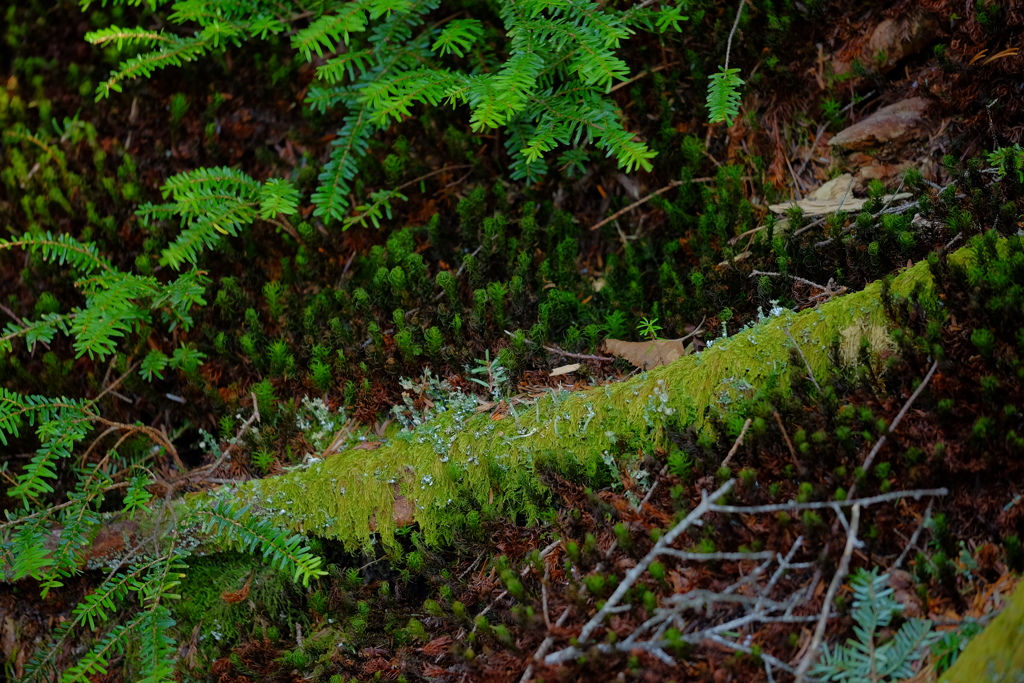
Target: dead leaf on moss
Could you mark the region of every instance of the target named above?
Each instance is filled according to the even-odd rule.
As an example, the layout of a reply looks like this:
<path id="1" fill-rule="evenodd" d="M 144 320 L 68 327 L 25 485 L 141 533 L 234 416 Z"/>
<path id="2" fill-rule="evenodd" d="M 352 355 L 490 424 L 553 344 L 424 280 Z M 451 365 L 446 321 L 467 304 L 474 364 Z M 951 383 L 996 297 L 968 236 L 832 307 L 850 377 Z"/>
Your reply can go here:
<path id="1" fill-rule="evenodd" d="M 251 572 L 245 584 L 238 591 L 225 591 L 221 593 L 221 598 L 225 603 L 232 604 L 238 603 L 248 598 L 250 590 L 251 582 L 255 572 Z"/>
<path id="2" fill-rule="evenodd" d="M 550 373 L 550 376 L 553 377 L 562 375 L 574 372 L 580 368 L 581 364 L 577 363 L 573 364 L 565 365 L 553 369 Z"/>
<path id="3" fill-rule="evenodd" d="M 415 520 L 415 507 L 409 499 L 401 495 L 396 495 L 394 502 L 393 513 L 393 520 L 398 528 L 403 528 L 412 524 Z"/>
<path id="4" fill-rule="evenodd" d="M 613 339 L 606 339 L 604 343 L 605 352 L 628 361 L 638 368 L 650 369 L 663 365 L 668 365 L 683 356 L 693 352 L 692 342 L 685 346 L 682 340 L 655 340 L 644 342 L 630 342 Z"/>
<path id="5" fill-rule="evenodd" d="M 927 102 L 924 98 L 916 97 L 900 101 L 880 109 L 863 120 L 848 127 L 836 134 L 829 142 L 830 146 L 850 150 L 861 150 L 873 148 L 882 144 L 910 137 L 922 137 L 928 133 L 923 126 Z"/>
<path id="6" fill-rule="evenodd" d="M 829 181 L 809 194 L 806 198 L 798 201 L 791 201 L 770 205 L 769 210 L 776 214 L 785 214 L 794 206 L 800 206 L 805 216 L 812 216 L 823 215 L 841 210 L 849 212 L 860 211 L 869 200 L 865 198 L 853 197 L 853 191 L 856 179 L 850 174 L 844 174 Z M 892 195 L 886 195 L 882 198 L 884 202 L 891 202 L 905 199 L 910 197 L 910 193 L 900 193 Z"/>

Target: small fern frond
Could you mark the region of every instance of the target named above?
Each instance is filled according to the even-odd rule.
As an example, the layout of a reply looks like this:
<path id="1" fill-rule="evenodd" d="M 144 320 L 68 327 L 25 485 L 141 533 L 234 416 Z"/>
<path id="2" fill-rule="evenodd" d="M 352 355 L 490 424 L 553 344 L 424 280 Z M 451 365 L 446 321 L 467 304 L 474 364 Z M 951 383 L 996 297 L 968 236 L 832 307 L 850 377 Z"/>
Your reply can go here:
<path id="1" fill-rule="evenodd" d="M 475 19 L 457 19 L 448 23 L 430 49 L 444 56 L 452 53 L 461 58 L 465 55 L 475 42 L 483 36 L 484 30 L 482 23 Z"/>
<path id="2" fill-rule="evenodd" d="M 297 32 L 291 42 L 292 47 L 302 54 L 306 61 L 313 61 L 313 53 L 322 58 L 324 51 L 335 52 L 340 41 L 348 46 L 351 33 L 366 31 L 367 22 L 365 2 L 357 0 L 345 4 L 340 10 L 333 14 L 321 16 L 305 28 Z"/>
<path id="3" fill-rule="evenodd" d="M 303 537 L 278 528 L 268 521 L 259 519 L 249 514 L 249 506 L 236 507 L 231 501 L 221 500 L 213 508 L 203 511 L 204 532 L 216 534 L 237 545 L 241 551 L 251 553 L 261 552 L 264 558 L 275 568 L 292 574 L 294 582 L 300 580 L 307 586 L 310 579 L 327 574 L 320 567 L 323 559 L 314 555 L 308 547 L 303 544 Z"/>
<path id="4" fill-rule="evenodd" d="M 80 274 L 87 275 L 97 271 L 114 271 L 113 267 L 109 260 L 101 254 L 93 243 L 83 243 L 66 234 L 55 235 L 48 231 L 40 235 L 27 235 L 11 240 L 0 239 L 0 251 L 11 249 L 26 249 L 31 253 L 38 253 L 47 261 L 68 266 Z"/>
<path id="5" fill-rule="evenodd" d="M 138 634 L 139 646 L 138 658 L 141 664 L 141 670 L 137 683 L 169 683 L 176 681 L 175 670 L 175 661 L 177 653 L 177 643 L 169 634 L 176 623 L 167 607 L 160 604 L 153 608 L 144 612 L 134 631 Z"/>
<path id="6" fill-rule="evenodd" d="M 709 88 L 707 98 L 707 107 L 709 111 L 709 119 L 711 123 L 724 122 L 730 127 L 739 112 L 740 100 L 739 88 L 745 83 L 738 76 L 740 69 L 721 67 L 719 71 L 709 77 Z"/>
<path id="7" fill-rule="evenodd" d="M 163 36 L 154 50 L 121 62 L 117 70 L 111 73 L 107 80 L 97 86 L 96 101 L 108 97 L 111 92 L 121 92 L 125 81 L 150 77 L 155 71 L 192 61 L 219 47 L 219 43 L 227 37 L 237 40 L 237 33 L 227 36 L 221 31 L 214 30 L 209 32 L 205 30 L 191 37 L 182 37 L 171 34 Z M 87 34 L 86 39 L 95 44 L 117 39 L 120 32 L 113 35 L 97 32 Z M 121 40 L 128 40 L 130 36 L 125 35 Z"/>
<path id="8" fill-rule="evenodd" d="M 369 112 L 361 108 L 357 114 L 347 116 L 344 125 L 333 142 L 330 157 L 319 177 L 320 186 L 312 196 L 312 200 L 316 207 L 313 215 L 338 220 L 342 220 L 350 204 L 348 194 L 351 188 L 350 183 L 358 173 L 358 160 L 364 156 L 369 146 L 370 137 L 378 129 L 368 121 Z"/>

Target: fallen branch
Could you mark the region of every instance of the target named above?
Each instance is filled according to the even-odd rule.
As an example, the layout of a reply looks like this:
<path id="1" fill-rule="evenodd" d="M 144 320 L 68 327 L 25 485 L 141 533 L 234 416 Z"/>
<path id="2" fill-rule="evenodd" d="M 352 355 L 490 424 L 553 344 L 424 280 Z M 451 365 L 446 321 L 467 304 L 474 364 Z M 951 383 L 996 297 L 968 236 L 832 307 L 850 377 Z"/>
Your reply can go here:
<path id="1" fill-rule="evenodd" d="M 613 593 L 583 627 L 575 644 L 544 656 L 544 664 L 552 666 L 575 660 L 592 647 L 606 654 L 644 651 L 671 666 L 676 661 L 665 649 L 680 641 L 694 644 L 709 640 L 742 652 L 746 646 L 725 638 L 729 633 L 755 624 L 817 622 L 814 639 L 799 668 L 795 670 L 770 655 L 764 660 L 770 677 L 772 668 L 797 676 L 811 665 L 824 636 L 824 630 L 831 613 L 831 603 L 848 572 L 850 559 L 859 542 L 857 538 L 861 509 L 903 498 L 919 498 L 946 495 L 947 489 L 926 489 L 891 492 L 861 499 L 746 506 L 725 505 L 716 503 L 733 489 L 736 480 L 729 480 L 710 495 L 703 491 L 701 503 L 658 541 L 637 565 L 627 572 Z M 802 544 L 802 536 L 796 539 L 785 555 L 776 552 L 740 553 L 733 552 L 699 553 L 682 551 L 671 546 L 691 527 L 702 525 L 704 516 L 710 513 L 749 515 L 783 512 L 793 513 L 830 508 L 842 519 L 847 532 L 847 544 L 838 569 L 832 580 L 823 611 L 812 616 L 793 613 L 812 595 L 801 587 L 782 597 L 772 597 L 783 577 L 795 571 L 812 569 L 814 563 L 792 561 Z M 632 609 L 621 601 L 659 557 L 673 557 L 681 560 L 741 562 L 763 560 L 761 564 L 726 588 L 718 591 L 698 589 L 674 595 L 664 600 L 651 616 L 624 639 L 615 643 L 593 643 L 607 616 Z M 686 611 L 701 611 L 705 623 L 717 604 L 745 607 L 743 614 L 687 633 L 692 624 L 682 617 Z M 776 569 L 752 596 L 748 588 L 762 581 L 773 563 L 777 563 Z M 671 626 L 680 633 L 674 641 L 665 636 Z M 847 524 L 843 509 L 852 508 L 851 519 Z M 546 639 L 537 657 L 548 647 Z"/>

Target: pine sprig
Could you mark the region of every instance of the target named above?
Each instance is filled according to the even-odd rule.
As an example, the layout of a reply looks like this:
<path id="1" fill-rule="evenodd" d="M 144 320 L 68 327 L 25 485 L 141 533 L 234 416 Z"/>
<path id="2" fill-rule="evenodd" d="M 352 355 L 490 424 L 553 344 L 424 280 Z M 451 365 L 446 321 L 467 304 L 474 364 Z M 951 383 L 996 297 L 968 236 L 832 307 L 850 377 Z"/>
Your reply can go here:
<path id="1" fill-rule="evenodd" d="M 345 219 L 353 207 L 361 217 L 369 215 L 363 208 L 379 203 L 352 201 L 353 184 L 372 135 L 393 123 L 415 115 L 423 107 L 468 105 L 470 129 L 479 132 L 503 127 L 517 146 L 509 146 L 513 177 L 533 181 L 544 175 L 548 156 L 559 148 L 584 142 L 595 145 L 625 171 L 650 170 L 654 152 L 626 128 L 624 117 L 608 94 L 614 84 L 629 79 L 629 67 L 616 51 L 637 30 L 664 31 L 687 20 L 675 7 L 662 8 L 660 12 L 638 6 L 622 10 L 579 0 L 502 0 L 497 4 L 501 25 L 488 26 L 481 19 L 457 17 L 428 26 L 425 17 L 441 5 L 441 0 L 354 0 L 327 7 L 306 25 L 292 28 L 274 4 L 260 0 L 189 0 L 177 3 L 169 19 L 176 24 L 196 23 L 202 28 L 192 36 L 173 36 L 160 32 L 113 27 L 90 34 L 90 40 L 149 48 L 124 63 L 100 89 L 101 97 L 123 81 L 271 31 L 268 17 L 278 17 L 275 30 L 294 29 L 290 46 L 307 62 L 326 60 L 317 69 L 318 80 L 310 87 L 306 102 L 317 111 L 343 110 L 344 116 L 312 197 L 316 216 L 342 222 L 342 228 L 375 221 Z M 226 196 L 194 194 L 191 205 L 178 197 L 176 206 L 143 206 L 143 215 L 151 219 L 172 213 L 183 217 L 182 234 L 164 254 L 164 262 L 176 267 L 193 260 L 198 250 L 215 247 L 221 234 L 233 234 L 250 219 L 251 205 L 238 191 Z M 478 49 L 487 32 L 505 36 L 504 52 Z M 452 67 L 473 53 L 479 65 L 467 70 Z M 213 206 L 218 200 L 225 205 L 218 213 Z"/>
<path id="2" fill-rule="evenodd" d="M 709 89 L 707 97 L 707 106 L 709 113 L 709 120 L 713 123 L 725 121 L 730 127 L 739 112 L 740 100 L 739 88 L 745 83 L 738 76 L 740 69 L 722 67 L 719 71 L 709 77 Z"/>
<path id="3" fill-rule="evenodd" d="M 876 567 L 870 572 L 860 569 L 850 580 L 854 595 L 852 615 L 855 623 L 854 630 L 857 640 L 851 639 L 831 650 L 825 645 L 812 673 L 823 680 L 856 683 L 862 681 L 890 681 L 903 680 L 914 675 L 913 664 L 927 654 L 931 646 L 942 634 L 933 631 L 931 621 L 912 618 L 905 621 L 890 640 L 879 642 L 878 632 L 889 627 L 893 620 L 903 609 L 903 605 L 894 599 L 887 574 L 879 575 Z"/>
<path id="4" fill-rule="evenodd" d="M 268 521 L 257 518 L 250 514 L 250 506 L 239 506 L 227 500 L 220 500 L 212 509 L 205 510 L 203 526 L 205 532 L 219 535 L 229 542 L 236 544 L 241 551 L 252 553 L 260 552 L 272 567 L 292 574 L 295 581 L 301 580 L 308 587 L 309 580 L 327 574 L 320 567 L 323 559 L 314 555 L 308 547 L 303 544 L 303 537 L 278 528 Z"/>

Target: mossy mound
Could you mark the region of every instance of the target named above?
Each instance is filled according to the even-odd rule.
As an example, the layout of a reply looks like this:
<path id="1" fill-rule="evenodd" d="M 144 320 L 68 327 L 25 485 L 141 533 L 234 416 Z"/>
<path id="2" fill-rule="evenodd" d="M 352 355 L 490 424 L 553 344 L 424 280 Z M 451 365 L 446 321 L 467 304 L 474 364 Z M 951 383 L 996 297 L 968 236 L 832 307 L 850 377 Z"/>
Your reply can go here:
<path id="1" fill-rule="evenodd" d="M 480 510 L 539 519 L 544 489 L 540 476 L 543 469 L 593 480 L 605 468 L 629 469 L 636 465 L 637 451 L 626 446 L 642 441 L 649 449 L 665 448 L 667 428 L 690 428 L 711 438 L 711 418 L 721 418 L 731 405 L 771 382 L 786 388 L 795 374 L 810 371 L 823 382 L 840 366 L 854 364 L 866 358 L 877 364 L 896 351 L 886 311 L 886 298 L 914 295 L 927 307 L 937 309 L 942 305 L 931 295 L 933 283 L 928 263 L 920 262 L 891 279 L 798 313 L 786 311 L 714 343 L 704 351 L 617 384 L 576 392 L 553 392 L 527 408 L 512 406 L 504 416 L 477 413 L 465 404 L 446 411 L 414 430 L 405 430 L 377 449 L 353 448 L 288 474 L 224 489 L 213 494 L 243 501 L 276 523 L 315 536 L 340 540 L 351 551 L 379 540 L 394 547 L 396 529 L 415 520 L 430 544 L 452 541 L 454 528 L 479 520 Z M 794 341 L 798 343 L 807 368 L 792 363 Z M 965 248 L 950 256 L 950 261 L 965 263 L 973 252 Z"/>
<path id="2" fill-rule="evenodd" d="M 1024 681 L 1024 583 L 1020 583 L 1008 605 L 983 632 L 973 639 L 951 669 L 940 679 L 941 683 L 1018 683 Z"/>

